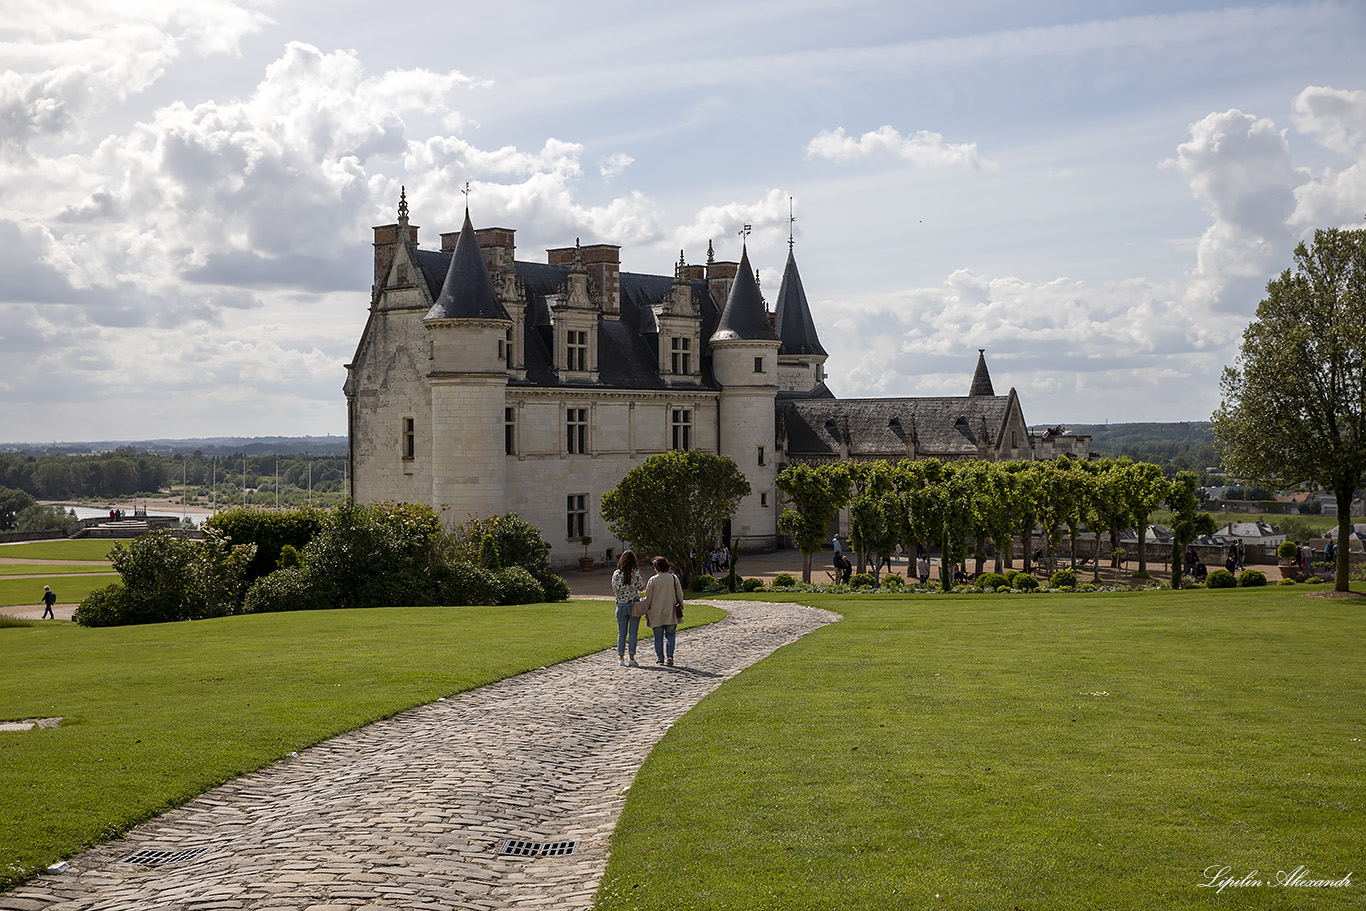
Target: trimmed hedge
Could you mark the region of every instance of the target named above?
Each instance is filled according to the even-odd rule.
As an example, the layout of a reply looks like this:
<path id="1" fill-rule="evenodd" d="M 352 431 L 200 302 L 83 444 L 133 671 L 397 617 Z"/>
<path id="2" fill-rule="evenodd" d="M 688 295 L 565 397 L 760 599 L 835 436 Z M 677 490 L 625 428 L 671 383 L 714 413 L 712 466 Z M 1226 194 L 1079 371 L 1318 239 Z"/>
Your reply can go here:
<path id="1" fill-rule="evenodd" d="M 1248 569 L 1239 574 L 1237 581 L 1239 587 L 1259 587 L 1267 585 L 1267 578 L 1262 572 L 1255 570 Z"/>
<path id="2" fill-rule="evenodd" d="M 1008 590 L 1010 586 L 1010 580 L 1003 574 L 992 572 L 985 572 L 978 576 L 975 582 L 976 587 L 984 591 L 997 591 L 1004 585 Z"/>
<path id="3" fill-rule="evenodd" d="M 1237 579 L 1232 573 L 1225 569 L 1216 569 L 1208 574 L 1206 581 L 1207 587 L 1211 589 L 1234 588 L 1237 584 Z"/>

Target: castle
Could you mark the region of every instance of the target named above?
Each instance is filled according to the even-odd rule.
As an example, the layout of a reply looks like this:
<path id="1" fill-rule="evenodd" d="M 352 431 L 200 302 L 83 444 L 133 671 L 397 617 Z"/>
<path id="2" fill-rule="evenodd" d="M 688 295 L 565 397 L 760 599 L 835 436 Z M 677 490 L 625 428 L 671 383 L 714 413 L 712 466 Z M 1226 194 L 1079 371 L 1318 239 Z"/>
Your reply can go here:
<path id="1" fill-rule="evenodd" d="M 739 262 L 716 261 L 709 243 L 706 265 L 689 265 L 681 254 L 672 276 L 622 272 L 618 245 L 600 244 L 550 249 L 545 264 L 515 260 L 515 230 L 495 227 L 474 230 L 467 210 L 461 231 L 441 235 L 441 250 L 422 250 L 403 195 L 396 224 L 374 227 L 374 275 L 369 316 L 346 378 L 351 494 L 357 501 L 423 501 L 443 510 L 450 525 L 471 516 L 515 511 L 541 529 L 558 564 L 582 556 L 581 537 L 592 536 L 599 560 L 620 549 L 598 513 L 600 497 L 647 456 L 673 449 L 702 449 L 733 459 L 751 485 L 728 530 L 750 549 L 771 549 L 778 540 L 776 474 L 788 463 L 880 458 L 1021 459 L 1089 456 L 1090 438 L 1057 432 L 1030 434 L 1015 390 L 996 396 L 981 350 L 967 396 L 837 400 L 825 384 L 826 359 L 790 247 L 774 311 L 768 310 L 744 247 Z"/>

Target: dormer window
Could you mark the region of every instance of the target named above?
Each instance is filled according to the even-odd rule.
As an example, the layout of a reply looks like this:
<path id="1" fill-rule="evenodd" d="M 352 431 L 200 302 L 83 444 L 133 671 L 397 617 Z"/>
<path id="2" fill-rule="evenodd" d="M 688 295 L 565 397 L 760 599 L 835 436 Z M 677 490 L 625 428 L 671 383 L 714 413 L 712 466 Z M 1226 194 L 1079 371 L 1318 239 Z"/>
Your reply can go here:
<path id="1" fill-rule="evenodd" d="M 581 330 L 568 330 L 567 335 L 567 351 L 566 370 L 577 371 L 583 372 L 588 370 L 588 332 Z"/>

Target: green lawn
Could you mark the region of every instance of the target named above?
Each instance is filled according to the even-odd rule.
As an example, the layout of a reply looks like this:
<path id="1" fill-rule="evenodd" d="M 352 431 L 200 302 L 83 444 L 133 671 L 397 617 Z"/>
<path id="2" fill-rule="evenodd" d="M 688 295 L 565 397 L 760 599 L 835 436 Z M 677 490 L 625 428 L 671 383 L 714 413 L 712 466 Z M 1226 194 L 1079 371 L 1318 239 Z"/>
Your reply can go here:
<path id="1" fill-rule="evenodd" d="M 85 539 L 30 542 L 0 545 L 0 557 L 19 559 L 69 560 L 105 560 L 113 545 L 120 542 L 113 540 Z"/>
<path id="2" fill-rule="evenodd" d="M 1362 908 L 1366 900 L 1366 608 L 1353 601 L 1308 598 L 1297 588 L 1095 595 L 888 597 L 795 596 L 846 617 L 777 653 L 719 689 L 673 727 L 652 753 L 631 789 L 598 898 L 600 909 L 1145 909 L 1249 909 Z M 1313 879 L 1353 875 L 1349 888 L 1200 887 L 1217 870 L 1266 882 L 1304 865 Z"/>
<path id="3" fill-rule="evenodd" d="M 48 578 L 24 579 L 0 578 L 0 613 L 7 607 L 41 605 L 44 585 L 50 585 L 58 597 L 60 604 L 76 604 L 89 593 L 119 580 L 118 574 L 82 576 L 65 576 L 59 573 Z M 0 646 L 0 655 L 4 647 Z"/>
<path id="4" fill-rule="evenodd" d="M 104 571 L 113 572 L 109 564 L 97 565 L 47 564 L 7 564 L 0 564 L 0 576 L 27 575 L 53 575 L 95 573 Z"/>
<path id="5" fill-rule="evenodd" d="M 611 603 L 576 601 L 550 605 L 486 608 L 398 608 L 254 615 L 186 623 L 91 629 L 67 623 L 0 628 L 0 720 L 63 716 L 59 728 L 0 735 L 0 889 L 85 846 L 107 839 L 222 782 L 261 767 L 305 746 L 420 704 L 531 669 L 591 653 L 616 642 Z M 714 621 L 722 612 L 700 605 L 688 610 L 688 626 Z"/>

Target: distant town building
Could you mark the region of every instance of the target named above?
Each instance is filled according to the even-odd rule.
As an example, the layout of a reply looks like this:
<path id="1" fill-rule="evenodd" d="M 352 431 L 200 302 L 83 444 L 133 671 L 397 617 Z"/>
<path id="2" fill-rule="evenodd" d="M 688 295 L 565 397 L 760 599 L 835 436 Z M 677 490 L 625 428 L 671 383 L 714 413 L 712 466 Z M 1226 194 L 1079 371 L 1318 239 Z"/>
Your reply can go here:
<path id="1" fill-rule="evenodd" d="M 470 516 L 514 511 L 541 528 L 556 561 L 567 564 L 584 553 L 579 539 L 590 536 L 600 557 L 615 543 L 599 514 L 600 497 L 646 457 L 673 449 L 716 451 L 734 460 L 752 485 L 727 531 L 750 549 L 770 549 L 778 539 L 776 475 L 787 463 L 857 459 L 1025 459 L 1090 456 L 1090 438 L 1055 429 L 1030 434 L 1015 390 L 996 396 L 982 350 L 966 396 L 837 400 L 825 384 L 827 352 L 821 345 L 790 244 L 775 308 L 768 309 L 744 246 L 737 261 L 717 261 L 709 243 L 705 264 L 690 264 L 681 252 L 672 276 L 623 272 L 616 244 L 551 248 L 544 263 L 517 260 L 513 228 L 474 229 L 467 210 L 461 231 L 441 235 L 440 250 L 421 249 L 403 196 L 396 223 L 374 228 L 374 276 L 369 315 L 347 377 L 351 495 L 357 500 L 430 502 L 454 525 Z"/>

